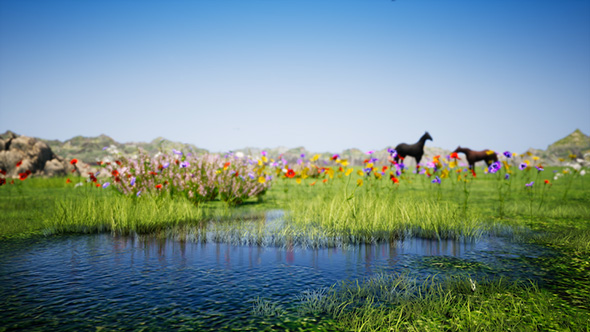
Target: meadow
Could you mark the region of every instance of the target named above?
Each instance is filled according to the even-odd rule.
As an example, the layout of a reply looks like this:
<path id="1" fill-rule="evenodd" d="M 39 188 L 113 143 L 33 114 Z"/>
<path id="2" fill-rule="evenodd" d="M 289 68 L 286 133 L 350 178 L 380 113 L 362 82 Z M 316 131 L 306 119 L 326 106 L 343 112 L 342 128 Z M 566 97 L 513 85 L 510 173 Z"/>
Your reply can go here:
<path id="1" fill-rule="evenodd" d="M 548 257 L 519 257 L 555 277 L 539 286 L 524 276 L 518 280 L 505 279 L 500 272 L 497 278 L 471 280 L 478 266 L 472 262 L 436 258 L 431 263 L 440 267 L 440 273 L 423 280 L 408 274 L 374 276 L 353 282 L 344 281 L 329 288 L 304 293 L 294 313 L 297 317 L 318 317 L 317 330 L 395 330 L 414 331 L 462 330 L 495 331 L 518 330 L 590 330 L 590 181 L 585 163 L 573 156 L 558 167 L 544 167 L 532 156 L 503 153 L 498 163 L 469 170 L 456 155 L 438 156 L 415 169 L 389 160 L 377 160 L 368 155 L 363 166 L 351 167 L 336 154 L 327 161 L 315 156 L 290 162 L 268 156 L 192 156 L 175 151 L 153 157 L 127 158 L 120 156 L 102 164 L 100 172 L 108 174 L 106 178 L 93 174 L 87 177 L 47 178 L 25 177 L 0 187 L 0 242 L 18 238 L 47 237 L 69 234 L 113 233 L 118 235 L 147 234 L 163 237 L 182 237 L 203 243 L 212 242 L 284 247 L 343 247 L 377 243 L 387 243 L 412 238 L 443 240 L 477 241 L 487 237 L 503 237 L 515 242 L 532 243 L 549 249 L 555 254 Z M 289 313 L 270 301 L 261 300 L 253 306 L 253 314 L 278 318 Z M 270 228 L 264 221 L 264 211 L 284 210 L 285 222 Z"/>

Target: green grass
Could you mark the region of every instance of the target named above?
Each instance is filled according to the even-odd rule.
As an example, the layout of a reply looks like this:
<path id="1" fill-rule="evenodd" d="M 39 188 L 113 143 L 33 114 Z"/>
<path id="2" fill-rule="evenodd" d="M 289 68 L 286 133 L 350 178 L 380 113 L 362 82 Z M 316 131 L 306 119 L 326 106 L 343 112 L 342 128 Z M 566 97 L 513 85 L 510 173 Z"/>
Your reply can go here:
<path id="1" fill-rule="evenodd" d="M 518 174 L 500 197 L 498 188 L 505 184 L 497 177 L 481 174 L 469 185 L 454 179 L 444 179 L 441 185 L 433 184 L 423 176 L 406 174 L 398 187 L 385 180 L 365 180 L 362 187 L 356 185 L 356 177 L 334 178 L 325 183 L 317 179 L 305 179 L 298 185 L 292 180 L 278 179 L 261 202 L 253 200 L 239 207 L 230 207 L 218 201 L 195 205 L 180 197 L 123 197 L 112 190 L 86 186 L 74 188 L 74 183 L 66 184 L 65 178 L 33 178 L 0 188 L 0 239 L 68 233 L 148 233 L 169 237 L 183 236 L 196 241 L 218 241 L 238 244 L 328 246 L 389 241 L 409 236 L 437 239 L 477 238 L 488 235 L 510 236 L 515 240 L 536 243 L 553 249 L 557 255 L 547 258 L 523 258 L 556 277 L 541 288 L 525 281 L 518 283 L 501 280 L 480 280 L 474 293 L 466 278 L 431 280 L 427 283 L 419 283 L 406 276 L 386 276 L 353 283 L 343 283 L 323 291 L 312 291 L 303 296 L 296 312 L 307 322 L 316 321 L 320 330 L 324 319 L 329 329 L 426 331 L 453 330 L 494 331 L 519 330 L 589 331 L 590 261 L 590 176 L 553 181 L 551 186 L 543 184 L 541 175 L 550 177 L 551 169 L 542 173 Z M 265 300 L 259 300 L 253 304 L 256 314 L 280 316 L 288 310 Z M 263 211 L 280 208 L 286 212 L 286 221 L 269 232 Z M 451 265 L 467 269 L 488 269 L 473 262 L 462 260 Z M 533 191 L 526 191 L 524 184 L 534 180 Z"/>

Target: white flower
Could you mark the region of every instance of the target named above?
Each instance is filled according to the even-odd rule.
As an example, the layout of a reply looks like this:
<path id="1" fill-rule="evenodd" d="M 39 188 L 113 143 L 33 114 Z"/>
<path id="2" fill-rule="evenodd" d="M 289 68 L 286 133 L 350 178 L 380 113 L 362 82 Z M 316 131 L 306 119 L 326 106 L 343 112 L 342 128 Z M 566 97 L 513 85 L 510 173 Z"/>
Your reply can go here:
<path id="1" fill-rule="evenodd" d="M 235 156 L 239 158 L 243 158 L 244 157 L 244 153 L 240 151 L 239 151 L 235 153 Z"/>
<path id="2" fill-rule="evenodd" d="M 581 169 L 581 165 L 579 164 L 575 164 L 571 166 L 577 171 L 579 171 Z"/>
<path id="3" fill-rule="evenodd" d="M 586 172 L 585 170 L 581 170 L 580 175 L 583 176 L 587 173 Z"/>

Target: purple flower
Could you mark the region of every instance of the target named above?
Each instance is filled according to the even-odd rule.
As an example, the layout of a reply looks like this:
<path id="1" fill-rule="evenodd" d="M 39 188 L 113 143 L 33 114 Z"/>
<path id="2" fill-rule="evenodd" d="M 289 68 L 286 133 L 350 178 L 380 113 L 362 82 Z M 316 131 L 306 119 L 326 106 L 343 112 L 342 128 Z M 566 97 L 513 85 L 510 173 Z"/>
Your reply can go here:
<path id="1" fill-rule="evenodd" d="M 372 169 L 373 168 L 369 167 L 362 170 L 368 175 L 370 175 L 371 171 L 372 173 Z"/>
<path id="2" fill-rule="evenodd" d="M 438 175 L 437 177 L 436 175 L 435 180 L 434 178 L 431 182 L 436 184 L 440 184 L 441 182 L 441 180 Z"/>
<path id="3" fill-rule="evenodd" d="M 132 177 L 130 183 L 131 186 L 134 186 L 135 184 L 136 178 L 134 177 Z"/>
<path id="4" fill-rule="evenodd" d="M 400 169 L 396 169 L 396 173 L 395 171 L 396 176 L 399 176 L 397 177 L 401 176 L 401 170 Z"/>
<path id="5" fill-rule="evenodd" d="M 136 195 L 138 198 L 140 196 L 142 191 L 140 190 L 139 190 Z"/>
<path id="6" fill-rule="evenodd" d="M 367 151 L 366 154 L 369 155 L 373 154 L 374 152 L 374 150 L 369 150 L 371 151 Z"/>
<path id="7" fill-rule="evenodd" d="M 510 178 L 510 174 L 505 174 L 505 178 L 504 176 L 505 180 L 508 180 Z"/>
<path id="8" fill-rule="evenodd" d="M 301 158 L 305 158 L 305 154 L 301 154 L 300 156 Z"/>
<path id="9" fill-rule="evenodd" d="M 437 166 L 432 162 L 428 162 L 426 165 L 426 167 L 430 168 L 434 168 Z"/>
<path id="10" fill-rule="evenodd" d="M 102 185 L 103 188 L 107 188 L 110 184 L 111 183 L 107 182 Z"/>
<path id="11" fill-rule="evenodd" d="M 493 174 L 497 172 L 501 169 L 501 165 L 500 162 L 494 162 L 489 166 L 488 171 Z"/>
<path id="12" fill-rule="evenodd" d="M 526 169 L 528 166 L 526 163 L 522 163 L 519 165 L 519 169 L 522 170 Z"/>
<path id="13" fill-rule="evenodd" d="M 171 163 L 167 162 L 163 164 L 162 167 L 164 169 L 168 168 L 170 165 L 170 164 Z"/>
<path id="14" fill-rule="evenodd" d="M 506 158 L 511 158 L 512 154 L 508 151 L 506 151 L 503 153 Z"/>
<path id="15" fill-rule="evenodd" d="M 376 158 L 372 158 L 368 161 L 371 163 L 374 163 L 378 161 L 380 159 Z"/>
<path id="16" fill-rule="evenodd" d="M 425 170 L 424 168 L 420 170 L 419 173 L 421 175 L 426 173 L 426 168 Z"/>
<path id="17" fill-rule="evenodd" d="M 524 185 L 527 187 L 532 187 L 534 183 L 534 181 L 531 182 Z"/>
<path id="18" fill-rule="evenodd" d="M 263 156 L 267 156 L 267 152 L 263 150 L 261 153 Z"/>
<path id="19" fill-rule="evenodd" d="M 180 163 L 180 168 L 186 168 L 190 166 L 189 162 L 185 161 Z"/>
<path id="20" fill-rule="evenodd" d="M 303 163 L 302 159 L 298 159 L 297 162 L 298 165 L 301 165 Z"/>
<path id="21" fill-rule="evenodd" d="M 545 169 L 541 166 L 535 166 L 536 168 L 539 172 L 544 170 Z"/>
<path id="22" fill-rule="evenodd" d="M 177 155 L 182 155 L 183 153 L 182 152 L 175 149 L 172 149 L 173 153 Z"/>
<path id="23" fill-rule="evenodd" d="M 332 160 L 336 160 L 336 159 L 340 158 L 339 154 L 334 154 L 331 158 Z"/>
<path id="24" fill-rule="evenodd" d="M 396 150 L 394 149 L 388 149 L 388 151 L 390 154 L 392 158 L 396 158 L 397 156 L 398 155 Z"/>

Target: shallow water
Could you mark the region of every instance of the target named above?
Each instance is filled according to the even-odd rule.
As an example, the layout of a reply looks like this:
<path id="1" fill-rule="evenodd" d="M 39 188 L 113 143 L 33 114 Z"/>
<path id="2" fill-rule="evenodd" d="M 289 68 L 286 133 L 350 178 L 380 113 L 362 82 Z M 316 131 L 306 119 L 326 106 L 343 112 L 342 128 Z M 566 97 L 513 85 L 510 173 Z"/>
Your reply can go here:
<path id="1" fill-rule="evenodd" d="M 409 272 L 419 278 L 434 274 L 464 273 L 460 265 L 466 262 L 475 264 L 479 268 L 469 271 L 470 275 L 480 278 L 498 276 L 535 278 L 541 283 L 546 277 L 518 258 L 525 256 L 539 257 L 550 254 L 540 248 L 513 243 L 501 238 L 485 238 L 472 242 L 411 239 L 394 243 L 319 249 L 264 247 L 207 242 L 203 243 L 135 236 L 125 237 L 104 234 L 81 236 L 60 236 L 40 239 L 3 241 L 0 253 L 0 330 L 94 330 L 98 328 L 132 330 L 195 329 L 199 330 L 268 328 L 289 325 L 287 318 L 258 317 L 252 314 L 253 303 L 258 298 L 269 300 L 286 308 L 294 307 L 301 292 L 332 286 L 339 281 L 361 279 L 379 273 Z"/>

